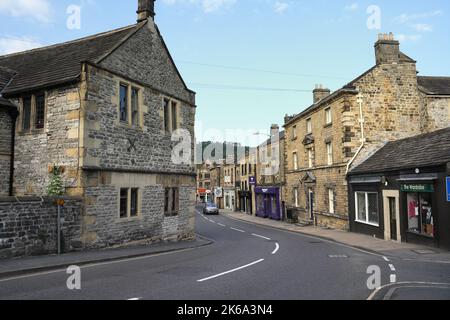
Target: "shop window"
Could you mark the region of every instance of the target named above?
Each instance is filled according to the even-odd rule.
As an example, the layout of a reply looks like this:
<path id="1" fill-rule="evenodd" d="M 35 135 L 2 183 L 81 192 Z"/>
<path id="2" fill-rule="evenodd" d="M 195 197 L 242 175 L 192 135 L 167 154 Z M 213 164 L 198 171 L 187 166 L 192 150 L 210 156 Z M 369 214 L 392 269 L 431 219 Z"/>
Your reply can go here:
<path id="1" fill-rule="evenodd" d="M 378 198 L 378 194 L 369 192 L 356 192 L 356 221 L 362 223 L 371 224 L 369 225 L 379 226 Z"/>
<path id="2" fill-rule="evenodd" d="M 434 221 L 432 207 L 431 194 L 427 193 L 408 193 L 407 196 L 408 227 L 409 232 L 415 233 L 431 237 L 434 237 Z"/>
<path id="3" fill-rule="evenodd" d="M 165 191 L 165 198 L 164 213 L 166 217 L 170 217 L 179 215 L 178 214 L 179 208 L 179 193 L 178 188 L 166 188 Z"/>

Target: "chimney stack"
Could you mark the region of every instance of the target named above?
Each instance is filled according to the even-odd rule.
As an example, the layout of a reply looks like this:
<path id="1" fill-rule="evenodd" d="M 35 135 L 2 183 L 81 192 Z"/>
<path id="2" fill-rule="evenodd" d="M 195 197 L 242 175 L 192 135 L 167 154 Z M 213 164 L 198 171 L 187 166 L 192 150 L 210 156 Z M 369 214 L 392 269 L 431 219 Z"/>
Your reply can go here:
<path id="1" fill-rule="evenodd" d="M 377 65 L 384 64 L 391 64 L 398 63 L 400 58 L 400 46 L 399 41 L 395 40 L 392 32 L 388 34 L 378 34 L 378 40 L 375 44 L 376 63 Z"/>
<path id="2" fill-rule="evenodd" d="M 321 84 L 317 84 L 315 87 L 315 89 L 313 91 L 313 103 L 315 104 L 325 98 L 331 94 L 331 90 L 326 88 Z"/>
<path id="3" fill-rule="evenodd" d="M 137 21 L 138 23 L 146 20 L 150 18 L 153 20 L 155 15 L 154 5 L 156 0 L 138 0 Z"/>

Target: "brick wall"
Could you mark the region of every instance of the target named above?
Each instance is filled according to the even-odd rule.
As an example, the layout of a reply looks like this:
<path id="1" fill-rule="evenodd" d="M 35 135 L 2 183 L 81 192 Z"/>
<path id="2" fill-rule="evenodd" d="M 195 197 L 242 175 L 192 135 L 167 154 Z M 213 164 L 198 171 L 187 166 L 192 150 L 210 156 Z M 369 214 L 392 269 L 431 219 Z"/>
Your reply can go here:
<path id="1" fill-rule="evenodd" d="M 41 198 L 22 197 L 17 199 L 5 197 L 7 198 L 0 198 L 0 258 L 9 258 L 27 255 L 48 254 L 57 253 L 57 209 L 53 199 L 49 198 L 39 199 Z M 66 198 L 65 204 L 61 212 L 61 217 L 65 219 L 62 225 L 63 241 L 63 249 L 66 252 L 81 248 L 80 235 L 81 199 L 73 198 Z"/>

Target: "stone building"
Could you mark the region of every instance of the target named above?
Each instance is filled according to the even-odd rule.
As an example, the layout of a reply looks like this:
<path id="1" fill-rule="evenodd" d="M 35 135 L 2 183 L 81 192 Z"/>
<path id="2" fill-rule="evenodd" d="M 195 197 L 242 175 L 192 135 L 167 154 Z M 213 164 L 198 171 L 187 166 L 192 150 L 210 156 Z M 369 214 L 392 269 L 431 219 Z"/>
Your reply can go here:
<path id="1" fill-rule="evenodd" d="M 192 161 L 172 162 L 172 153 L 177 143 L 172 141 L 173 132 L 183 130 L 194 142 L 195 93 L 187 88 L 154 21 L 154 0 L 139 0 L 137 23 L 123 28 L 60 44 L 0 57 L 0 70 L 11 70 L 14 74 L 2 91 L 3 97 L 16 106 L 19 111 L 15 136 L 13 196 L 46 196 L 50 177 L 48 169 L 55 166 L 62 168 L 66 195 L 83 197 L 80 239 L 73 239 L 85 248 L 106 246 L 141 240 L 176 240 L 194 237 L 195 169 Z M 9 152 L 3 136 L 10 128 L 2 108 L 0 112 L 2 140 L 0 144 L 0 162 Z M 4 176 L 3 161 L 0 175 Z M 2 184 L 1 192 L 7 194 Z"/>
<path id="2" fill-rule="evenodd" d="M 285 118 L 286 140 L 286 185 L 285 200 L 288 207 L 299 214 L 301 219 L 314 222 L 319 225 L 348 230 L 348 217 L 349 207 L 347 195 L 348 191 L 346 178 L 348 172 L 390 141 L 406 138 L 445 127 L 450 125 L 450 106 L 448 102 L 448 95 L 436 94 L 433 89 L 447 83 L 448 78 L 441 78 L 438 85 L 435 78 L 421 77 L 417 75 L 416 62 L 401 52 L 399 42 L 391 35 L 381 35 L 375 45 L 376 65 L 334 93 L 318 85 L 313 93 L 314 97 L 313 104 L 302 112 Z"/>
<path id="3" fill-rule="evenodd" d="M 17 116 L 17 108 L 8 100 L 2 97 L 3 90 L 10 81 L 14 74 L 12 71 L 0 67 L 0 196 L 8 196 L 12 195 L 12 164 L 14 160 L 14 148 L 15 124 Z"/>
<path id="4" fill-rule="evenodd" d="M 223 173 L 224 179 L 223 183 L 224 201 L 224 209 L 229 210 L 235 211 L 237 208 L 236 180 L 237 167 L 231 160 L 231 163 L 227 163 L 223 165 Z"/>
<path id="5" fill-rule="evenodd" d="M 255 175 L 256 180 L 256 184 L 254 188 L 255 210 L 254 211 L 257 216 L 265 218 L 270 218 L 276 220 L 283 220 L 285 209 L 283 195 L 285 179 L 284 169 L 285 171 L 285 153 L 284 149 L 285 145 L 285 131 L 279 132 L 279 125 L 272 125 L 271 130 L 272 137 L 257 148 L 258 156 Z"/>
<path id="6" fill-rule="evenodd" d="M 207 161 L 205 163 L 197 165 L 197 202 L 203 203 L 207 202 L 212 199 L 211 198 L 211 180 L 210 165 Z"/>

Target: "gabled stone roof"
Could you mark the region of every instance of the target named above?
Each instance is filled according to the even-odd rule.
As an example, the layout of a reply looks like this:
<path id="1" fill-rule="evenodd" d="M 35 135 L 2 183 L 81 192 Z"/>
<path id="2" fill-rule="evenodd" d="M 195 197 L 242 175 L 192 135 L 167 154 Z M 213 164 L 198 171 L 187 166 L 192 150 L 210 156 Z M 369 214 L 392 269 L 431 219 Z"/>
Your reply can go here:
<path id="1" fill-rule="evenodd" d="M 380 173 L 388 171 L 394 171 L 404 169 L 438 166 L 450 162 L 450 127 L 435 132 L 409 138 L 388 143 L 371 157 L 353 170 L 351 170 L 350 175 L 369 173 Z"/>
<path id="2" fill-rule="evenodd" d="M 64 43 L 8 55 L 4 56 L 0 56 L 0 68 L 4 69 L 8 69 L 16 73 L 9 85 L 3 91 L 4 95 L 13 94 L 27 91 L 36 90 L 50 86 L 69 82 L 77 80 L 81 71 L 81 63 L 87 61 L 96 63 L 112 52 L 132 35 L 140 29 L 146 23 L 140 23 L 134 25 Z M 0 75 L 0 84 L 3 79 Z"/>
<path id="3" fill-rule="evenodd" d="M 450 77 L 433 77 L 419 76 L 418 79 L 418 84 L 421 91 L 429 95 L 450 95 Z"/>

